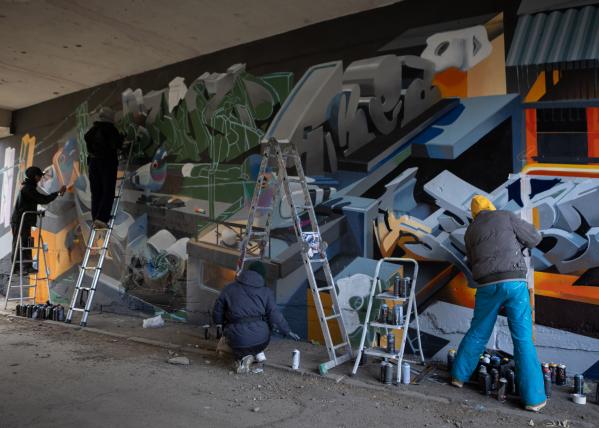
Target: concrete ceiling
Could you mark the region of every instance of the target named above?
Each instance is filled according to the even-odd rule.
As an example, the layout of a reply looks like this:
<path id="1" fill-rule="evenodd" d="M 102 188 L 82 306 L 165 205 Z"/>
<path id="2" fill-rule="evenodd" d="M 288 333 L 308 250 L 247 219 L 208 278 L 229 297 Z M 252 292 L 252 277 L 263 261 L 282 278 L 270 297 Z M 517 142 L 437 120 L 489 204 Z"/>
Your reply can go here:
<path id="1" fill-rule="evenodd" d="M 173 0 L 0 0 L 0 109 L 15 110 L 83 89 L 229 47 L 281 33 L 315 23 L 393 3 L 388 0 Z"/>

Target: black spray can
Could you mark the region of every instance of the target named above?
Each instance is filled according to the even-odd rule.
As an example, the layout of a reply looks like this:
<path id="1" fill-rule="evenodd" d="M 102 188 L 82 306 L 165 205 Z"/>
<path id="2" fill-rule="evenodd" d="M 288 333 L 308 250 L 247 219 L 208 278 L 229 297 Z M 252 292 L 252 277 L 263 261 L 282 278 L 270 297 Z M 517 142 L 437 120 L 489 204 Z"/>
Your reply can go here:
<path id="1" fill-rule="evenodd" d="M 393 374 L 393 366 L 389 363 L 385 361 L 381 363 L 380 368 L 380 379 L 381 383 L 388 384 L 392 384 Z"/>
<path id="2" fill-rule="evenodd" d="M 491 381 L 492 383 L 491 387 L 492 391 L 496 391 L 498 389 L 499 385 L 499 372 L 497 369 L 493 368 L 492 370 L 491 368 Z"/>
<path id="3" fill-rule="evenodd" d="M 577 394 L 584 394 L 584 378 L 582 374 L 576 374 L 574 377 L 574 393 Z"/>
<path id="4" fill-rule="evenodd" d="M 389 309 L 387 304 L 383 303 L 380 307 L 379 322 L 383 323 L 387 323 Z"/>
<path id="5" fill-rule="evenodd" d="M 513 395 L 517 395 L 516 382 L 515 377 L 515 373 L 512 369 L 508 369 L 506 373 L 506 378 L 508 383 L 507 388 L 508 394 Z"/>
<path id="6" fill-rule="evenodd" d="M 386 337 L 387 339 L 387 352 L 393 354 L 395 353 L 395 338 L 393 334 L 394 333 L 388 333 Z"/>
<path id="7" fill-rule="evenodd" d="M 40 309 L 39 305 L 35 305 L 32 310 L 32 313 L 31 318 L 35 320 L 41 318 L 40 315 Z"/>
<path id="8" fill-rule="evenodd" d="M 394 279 L 394 283 L 393 292 L 394 296 L 399 297 L 401 294 L 401 289 L 402 279 L 400 275 L 396 275 Z"/>
<path id="9" fill-rule="evenodd" d="M 16 316 L 21 316 L 21 305 L 17 304 L 16 307 Z"/>
<path id="10" fill-rule="evenodd" d="M 499 381 L 499 386 L 497 392 L 497 397 L 498 401 L 503 402 L 507 401 L 507 387 L 508 381 L 504 378 L 500 378 Z"/>
<path id="11" fill-rule="evenodd" d="M 560 364 L 557 369 L 556 380 L 556 384 L 560 386 L 562 386 L 566 384 L 567 377 L 566 372 L 566 365 L 562 364 Z"/>
<path id="12" fill-rule="evenodd" d="M 552 390 L 552 386 L 551 375 L 549 374 L 544 374 L 544 386 L 546 397 L 549 398 L 551 397 Z"/>
<path id="13" fill-rule="evenodd" d="M 61 322 L 64 321 L 65 317 L 64 316 L 64 307 L 60 305 L 59 304 L 55 310 L 55 312 L 57 312 L 56 320 Z"/>
<path id="14" fill-rule="evenodd" d="M 33 311 L 33 305 L 27 305 L 26 314 L 27 317 L 30 318 L 32 317 Z"/>
<path id="15" fill-rule="evenodd" d="M 556 383 L 557 375 L 557 364 L 553 363 L 551 363 L 549 364 L 551 379 L 552 383 Z"/>
<path id="16" fill-rule="evenodd" d="M 380 332 L 376 332 L 376 345 L 379 349 L 381 346 L 381 334 Z"/>

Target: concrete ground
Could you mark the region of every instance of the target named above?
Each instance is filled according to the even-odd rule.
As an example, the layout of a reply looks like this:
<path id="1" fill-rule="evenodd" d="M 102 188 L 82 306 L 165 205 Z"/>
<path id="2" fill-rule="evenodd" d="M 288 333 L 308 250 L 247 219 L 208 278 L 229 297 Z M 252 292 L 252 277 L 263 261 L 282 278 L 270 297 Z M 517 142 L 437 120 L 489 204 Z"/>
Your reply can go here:
<path id="1" fill-rule="evenodd" d="M 316 374 L 316 368 L 326 355 L 320 346 L 278 340 L 268 350 L 269 363 L 263 374 L 239 375 L 232 373 L 230 359 L 217 357 L 213 351 L 214 341 L 204 341 L 202 328 L 168 322 L 166 328 L 150 330 L 141 329 L 141 319 L 105 314 L 93 314 L 88 328 L 84 329 L 59 323 L 23 319 L 3 314 L 0 320 L 0 427 L 73 426 L 81 427 L 110 426 L 128 427 L 181 426 L 241 427 L 254 426 L 376 426 L 455 427 L 557 426 L 588 427 L 599 426 L 599 405 L 592 403 L 580 407 L 567 399 L 567 389 L 555 390 L 548 406 L 540 415 L 521 410 L 516 402 L 500 403 L 469 388 L 459 390 L 445 384 L 446 374 L 438 367 L 417 385 L 384 386 L 376 381 L 377 363 L 361 368 L 356 377 L 348 377 L 349 366 L 338 367 L 325 378 Z M 302 350 L 302 371 L 288 370 L 291 351 L 295 346 Z M 187 356 L 192 363 L 188 366 L 173 366 L 165 361 L 176 354 Z"/>

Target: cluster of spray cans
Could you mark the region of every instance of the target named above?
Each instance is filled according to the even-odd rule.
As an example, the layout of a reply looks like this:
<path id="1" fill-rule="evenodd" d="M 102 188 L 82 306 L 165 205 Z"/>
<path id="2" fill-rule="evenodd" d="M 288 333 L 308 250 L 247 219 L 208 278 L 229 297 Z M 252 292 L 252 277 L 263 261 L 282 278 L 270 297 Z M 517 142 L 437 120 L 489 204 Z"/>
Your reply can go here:
<path id="1" fill-rule="evenodd" d="M 65 317 L 65 311 L 63 305 L 52 305 L 49 301 L 44 304 L 16 305 L 16 315 L 19 316 L 35 319 L 45 320 L 64 321 Z"/>
<path id="2" fill-rule="evenodd" d="M 518 390 L 516 381 L 515 364 L 511 359 L 485 353 L 480 357 L 477 369 L 474 374 L 479 385 L 481 393 L 491 396 L 496 396 L 498 400 L 502 402 L 506 401 L 508 395 L 518 395 Z M 448 354 L 448 366 L 453 363 L 453 359 L 455 359 L 455 350 L 451 350 Z"/>
<path id="3" fill-rule="evenodd" d="M 545 393 L 548 399 L 552 394 L 552 385 L 555 384 L 559 386 L 566 385 L 567 379 L 566 365 L 562 364 L 550 363 L 542 363 L 541 366 L 544 382 Z"/>
<path id="4" fill-rule="evenodd" d="M 394 364 L 386 360 L 383 360 L 380 365 L 380 382 L 389 385 L 393 384 Z M 401 365 L 401 384 L 409 384 L 411 379 L 411 367 L 408 362 L 404 361 Z"/>

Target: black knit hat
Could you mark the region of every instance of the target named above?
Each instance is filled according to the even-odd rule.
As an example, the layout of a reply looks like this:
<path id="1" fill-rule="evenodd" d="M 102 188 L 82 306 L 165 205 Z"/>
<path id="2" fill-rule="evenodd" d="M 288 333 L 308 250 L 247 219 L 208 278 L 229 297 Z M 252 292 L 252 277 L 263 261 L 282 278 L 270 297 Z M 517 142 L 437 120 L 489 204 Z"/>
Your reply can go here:
<path id="1" fill-rule="evenodd" d="M 251 263 L 248 268 L 249 271 L 253 271 L 259 274 L 265 281 L 266 279 L 266 269 L 263 263 L 258 261 L 254 261 L 256 262 Z"/>
<path id="2" fill-rule="evenodd" d="M 44 175 L 44 173 L 40 168 L 35 166 L 30 166 L 32 167 L 27 168 L 25 172 L 25 176 L 29 179 L 33 180 L 34 178 L 39 176 L 40 177 Z"/>

